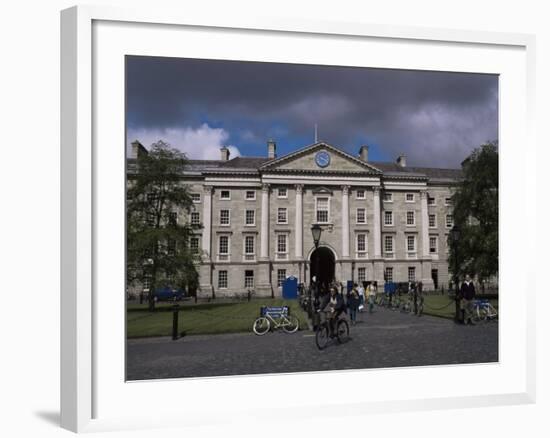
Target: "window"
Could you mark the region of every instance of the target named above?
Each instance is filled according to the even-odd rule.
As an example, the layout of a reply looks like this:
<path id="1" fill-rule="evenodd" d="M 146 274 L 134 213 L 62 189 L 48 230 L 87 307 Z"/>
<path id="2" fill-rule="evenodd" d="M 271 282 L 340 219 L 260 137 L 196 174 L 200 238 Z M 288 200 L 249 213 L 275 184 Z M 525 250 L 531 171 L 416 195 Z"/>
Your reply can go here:
<path id="1" fill-rule="evenodd" d="M 255 200 L 256 198 L 256 192 L 253 190 L 249 191 L 246 191 L 245 198 L 247 200 Z"/>
<path id="2" fill-rule="evenodd" d="M 230 190 L 221 190 L 220 195 L 220 199 L 223 200 L 230 200 L 231 198 L 231 194 Z"/>
<path id="3" fill-rule="evenodd" d="M 432 197 L 428 196 L 427 201 L 428 205 L 436 205 L 436 202 L 434 197 Z"/>
<path id="4" fill-rule="evenodd" d="M 446 215 L 446 227 L 448 228 L 452 228 L 454 223 L 452 215 Z"/>
<path id="5" fill-rule="evenodd" d="M 415 282 L 416 280 L 416 268 L 414 267 L 408 267 L 408 281 L 411 282 Z"/>
<path id="6" fill-rule="evenodd" d="M 288 223 L 287 218 L 287 208 L 278 208 L 277 221 L 278 224 L 284 224 Z"/>
<path id="7" fill-rule="evenodd" d="M 230 210 L 220 210 L 220 225 L 222 225 L 226 226 L 230 225 Z"/>
<path id="8" fill-rule="evenodd" d="M 452 205 L 452 199 L 450 197 L 446 197 L 445 200 L 445 205 L 448 206 Z"/>
<path id="9" fill-rule="evenodd" d="M 250 288 L 254 287 L 254 271 L 252 270 L 245 270 L 244 287 L 246 288 Z"/>
<path id="10" fill-rule="evenodd" d="M 218 270 L 218 288 L 227 288 L 228 286 L 228 271 L 224 270 L 220 270 L 219 272 Z"/>
<path id="11" fill-rule="evenodd" d="M 288 197 L 287 188 L 278 188 L 278 198 L 286 198 Z"/>
<path id="12" fill-rule="evenodd" d="M 356 192 L 356 199 L 366 199 L 366 191 L 363 189 L 358 189 Z"/>
<path id="13" fill-rule="evenodd" d="M 366 209 L 364 208 L 358 208 L 357 211 L 357 216 L 356 218 L 357 224 L 365 224 L 366 222 Z"/>
<path id="14" fill-rule="evenodd" d="M 146 215 L 146 222 L 148 226 L 155 226 L 156 218 L 156 217 L 155 213 L 151 212 L 148 212 Z"/>
<path id="15" fill-rule="evenodd" d="M 437 239 L 438 241 L 437 236 L 430 236 L 429 239 L 429 250 L 431 254 L 437 254 L 438 250 Z"/>
<path id="16" fill-rule="evenodd" d="M 393 282 L 393 268 L 391 267 L 386 267 L 385 270 L 385 275 L 384 273 L 385 281 L 388 282 Z"/>
<path id="17" fill-rule="evenodd" d="M 176 241 L 171 239 L 167 241 L 167 254 L 170 256 L 174 256 L 176 253 Z"/>
<path id="18" fill-rule="evenodd" d="M 194 236 L 190 238 L 190 249 L 192 253 L 197 253 L 199 250 L 199 237 Z"/>
<path id="19" fill-rule="evenodd" d="M 254 226 L 255 224 L 255 210 L 246 210 L 245 215 L 245 225 L 250 226 Z"/>
<path id="20" fill-rule="evenodd" d="M 286 254 L 287 252 L 287 235 L 285 234 L 278 234 L 277 237 L 277 252 L 280 254 Z"/>
<path id="21" fill-rule="evenodd" d="M 317 198 L 316 201 L 316 218 L 318 223 L 328 223 L 329 221 L 329 198 L 324 197 L 322 198 Z"/>
<path id="22" fill-rule="evenodd" d="M 254 255 L 255 251 L 255 247 L 254 243 L 255 239 L 254 236 L 246 236 L 245 239 L 245 255 Z"/>
<path id="23" fill-rule="evenodd" d="M 280 287 L 281 287 L 286 278 L 286 269 L 278 269 L 277 272 L 277 286 Z"/>
<path id="24" fill-rule="evenodd" d="M 151 286 L 151 279 L 148 275 L 147 277 L 143 278 L 143 289 L 144 291 L 148 291 Z"/>
<path id="25" fill-rule="evenodd" d="M 393 212 L 391 211 L 385 211 L 384 214 L 384 225 L 389 226 L 393 226 Z"/>
<path id="26" fill-rule="evenodd" d="M 191 196 L 190 194 L 193 203 L 200 203 L 201 201 L 201 194 L 197 193 L 191 193 Z"/>
<path id="27" fill-rule="evenodd" d="M 159 197 L 157 193 L 148 193 L 147 196 L 147 202 L 151 203 L 155 203 L 158 201 Z"/>
<path id="28" fill-rule="evenodd" d="M 358 280 L 359 282 L 363 282 L 366 281 L 366 269 L 365 267 L 362 267 L 358 268 Z"/>
<path id="29" fill-rule="evenodd" d="M 169 214 L 168 221 L 170 225 L 174 226 L 177 224 L 177 220 L 178 216 L 177 212 L 170 212 Z"/>
<path id="30" fill-rule="evenodd" d="M 406 196 L 406 202 L 414 202 L 414 194 L 412 193 L 407 193 Z"/>
<path id="31" fill-rule="evenodd" d="M 386 235 L 385 237 L 384 235 L 384 249 L 385 253 L 392 254 L 394 251 L 393 238 L 394 237 L 390 235 Z"/>
<path id="32" fill-rule="evenodd" d="M 406 225 L 409 226 L 414 226 L 415 224 L 415 212 L 413 211 L 407 211 L 406 216 Z"/>
<path id="33" fill-rule="evenodd" d="M 229 236 L 220 236 L 219 239 L 219 254 L 222 255 L 228 255 L 229 253 Z"/>
<path id="34" fill-rule="evenodd" d="M 360 258 L 364 258 L 366 257 L 367 249 L 367 243 L 366 234 L 358 234 L 356 238 L 356 245 L 357 257 Z"/>
<path id="35" fill-rule="evenodd" d="M 383 197 L 383 201 L 386 202 L 393 202 L 393 195 L 392 193 L 384 192 Z"/>
<path id="36" fill-rule="evenodd" d="M 191 225 L 199 225 L 200 223 L 200 213 L 198 212 L 191 212 Z"/>
<path id="37" fill-rule="evenodd" d="M 429 227 L 432 228 L 436 228 L 436 215 L 434 214 L 429 214 Z"/>
<path id="38" fill-rule="evenodd" d="M 412 235 L 408 235 L 407 238 L 407 252 L 416 252 L 416 236 Z"/>

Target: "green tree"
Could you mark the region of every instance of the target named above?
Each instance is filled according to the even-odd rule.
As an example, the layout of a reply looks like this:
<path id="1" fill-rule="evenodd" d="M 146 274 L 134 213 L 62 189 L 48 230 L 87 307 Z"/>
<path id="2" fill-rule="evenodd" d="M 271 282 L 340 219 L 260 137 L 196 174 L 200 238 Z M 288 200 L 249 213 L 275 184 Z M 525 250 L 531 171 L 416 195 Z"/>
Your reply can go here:
<path id="1" fill-rule="evenodd" d="M 187 156 L 161 140 L 151 146 L 151 150 L 147 153 L 139 154 L 134 167 L 128 171 L 127 188 L 127 282 L 149 283 L 149 310 L 154 310 L 153 290 L 162 286 L 198 288 L 198 273 L 196 267 L 200 254 L 190 247 L 190 239 L 193 233 L 193 226 L 187 221 L 178 220 L 178 214 L 192 212 L 193 203 L 187 188 L 181 181 L 181 174 L 187 163 Z"/>
<path id="2" fill-rule="evenodd" d="M 449 254 L 449 265 L 453 270 L 455 265 L 454 261 L 459 260 L 458 275 L 468 274 L 477 276 L 481 282 L 499 273 L 498 272 L 498 142 L 489 142 L 475 149 L 462 164 L 463 177 L 452 197 L 454 224 L 460 228 L 460 238 L 456 248 L 449 242 L 451 250 Z"/>

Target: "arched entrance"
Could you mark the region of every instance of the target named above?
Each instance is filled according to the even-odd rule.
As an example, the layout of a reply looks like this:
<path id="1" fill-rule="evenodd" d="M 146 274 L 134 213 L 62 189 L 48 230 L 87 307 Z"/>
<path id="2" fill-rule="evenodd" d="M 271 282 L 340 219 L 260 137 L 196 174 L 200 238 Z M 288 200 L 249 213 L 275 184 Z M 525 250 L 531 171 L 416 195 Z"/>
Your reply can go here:
<path id="1" fill-rule="evenodd" d="M 328 290 L 328 286 L 335 279 L 335 257 L 333 252 L 328 247 L 320 247 L 313 251 L 310 257 L 310 282 L 314 276 L 315 276 L 322 290 Z"/>

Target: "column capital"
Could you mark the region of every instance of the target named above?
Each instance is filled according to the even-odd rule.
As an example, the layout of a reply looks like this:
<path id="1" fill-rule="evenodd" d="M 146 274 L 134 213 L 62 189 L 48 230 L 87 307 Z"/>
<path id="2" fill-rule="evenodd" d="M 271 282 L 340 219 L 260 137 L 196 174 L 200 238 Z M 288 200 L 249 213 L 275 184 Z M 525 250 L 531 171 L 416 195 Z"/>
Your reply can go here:
<path id="1" fill-rule="evenodd" d="M 303 193 L 303 189 L 304 185 L 302 184 L 296 184 L 295 186 L 296 192 L 297 194 L 301 194 Z"/>
<path id="2" fill-rule="evenodd" d="M 381 190 L 381 187 L 379 186 L 373 186 L 372 188 L 374 193 L 377 194 L 379 194 Z"/>
<path id="3" fill-rule="evenodd" d="M 266 183 L 263 183 L 262 186 L 262 192 L 266 192 L 269 193 L 270 189 L 270 184 Z"/>
<path id="4" fill-rule="evenodd" d="M 420 190 L 420 198 L 423 199 L 427 199 L 428 193 L 428 191 L 424 189 L 422 190 Z"/>
<path id="5" fill-rule="evenodd" d="M 342 188 L 343 195 L 347 196 L 348 194 L 349 196 L 349 191 L 350 187 L 349 185 L 343 185 Z"/>
<path id="6" fill-rule="evenodd" d="M 212 194 L 214 190 L 214 187 L 212 186 L 203 184 L 203 192 L 206 194 Z"/>

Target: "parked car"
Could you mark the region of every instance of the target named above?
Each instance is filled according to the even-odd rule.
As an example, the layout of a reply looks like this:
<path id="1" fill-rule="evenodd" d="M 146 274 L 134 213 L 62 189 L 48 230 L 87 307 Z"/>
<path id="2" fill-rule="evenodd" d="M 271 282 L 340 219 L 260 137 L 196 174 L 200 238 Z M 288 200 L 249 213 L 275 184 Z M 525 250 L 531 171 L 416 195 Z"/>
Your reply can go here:
<path id="1" fill-rule="evenodd" d="M 180 288 L 174 288 L 167 286 L 161 288 L 157 288 L 154 293 L 154 297 L 155 301 L 179 301 L 183 299 L 186 295 L 185 291 Z"/>

